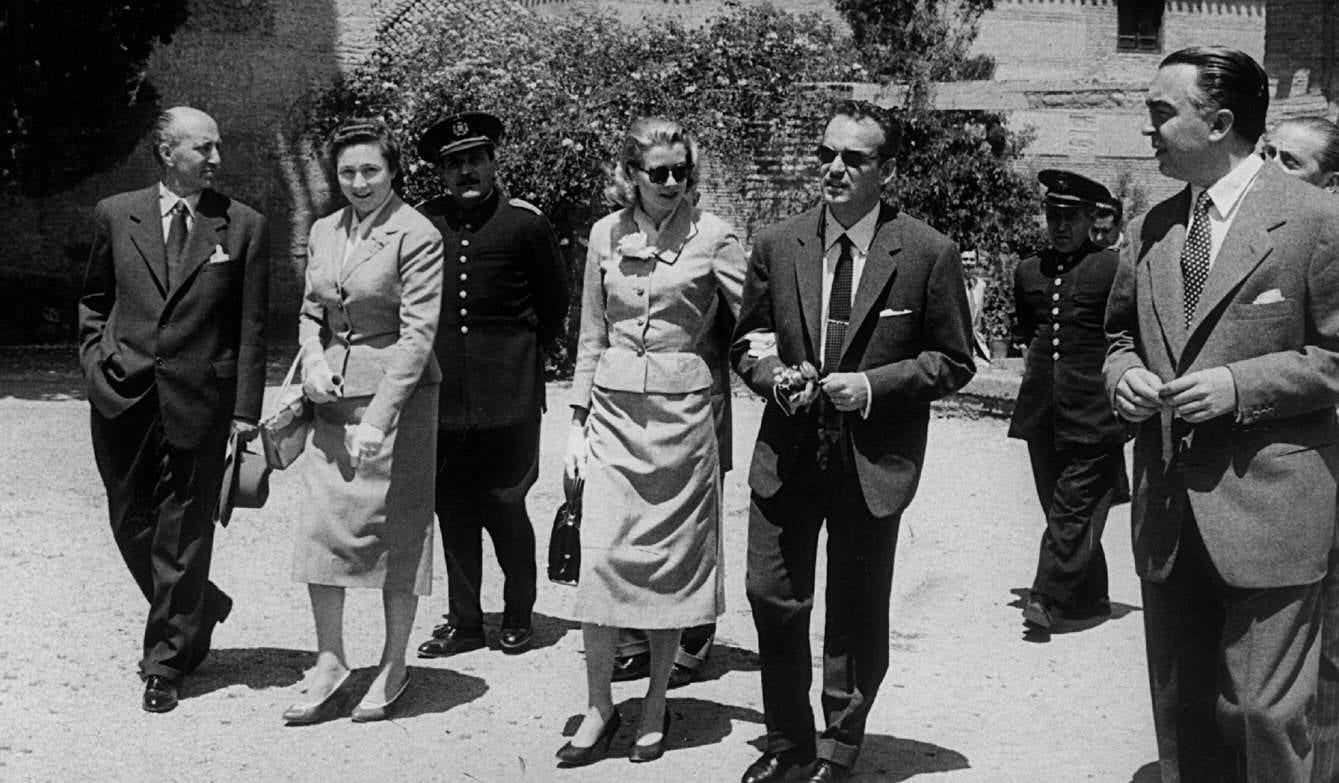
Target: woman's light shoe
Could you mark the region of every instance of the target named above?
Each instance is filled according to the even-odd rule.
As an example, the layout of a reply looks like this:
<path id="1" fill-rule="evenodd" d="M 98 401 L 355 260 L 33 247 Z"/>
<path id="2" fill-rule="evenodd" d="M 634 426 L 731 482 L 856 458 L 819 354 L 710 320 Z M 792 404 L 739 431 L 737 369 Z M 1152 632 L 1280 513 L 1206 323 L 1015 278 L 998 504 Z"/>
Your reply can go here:
<path id="1" fill-rule="evenodd" d="M 364 701 L 355 706 L 351 714 L 351 719 L 355 722 L 369 722 L 385 720 L 389 717 L 395 705 L 405 692 L 409 684 L 410 676 L 406 673 L 403 683 L 396 693 L 388 700 L 380 704 L 370 704 Z"/>
<path id="2" fill-rule="evenodd" d="M 289 725 L 309 725 L 329 720 L 337 716 L 342 700 L 341 692 L 351 675 L 351 671 L 346 670 L 344 674 L 329 692 L 320 701 L 308 703 L 295 703 L 285 710 L 282 716 L 283 720 Z"/>

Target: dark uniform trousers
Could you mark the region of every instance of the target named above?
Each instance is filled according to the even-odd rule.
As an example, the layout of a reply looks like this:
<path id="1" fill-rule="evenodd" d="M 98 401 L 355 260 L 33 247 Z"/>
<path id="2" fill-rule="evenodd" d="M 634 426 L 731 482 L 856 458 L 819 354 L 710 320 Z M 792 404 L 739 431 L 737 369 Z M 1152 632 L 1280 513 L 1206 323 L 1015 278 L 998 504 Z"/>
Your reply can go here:
<path id="1" fill-rule="evenodd" d="M 1053 439 L 1031 439 L 1027 443 L 1036 490 L 1046 518 L 1046 529 L 1042 535 L 1037 569 L 1031 591 L 1051 598 L 1063 607 L 1080 610 L 1092 608 L 1108 596 L 1108 572 L 1101 540 L 1110 506 L 1116 501 L 1117 489 L 1124 471 L 1122 446 L 1109 444 L 1073 445 L 1062 450 L 1054 448 Z"/>
<path id="2" fill-rule="evenodd" d="M 206 434 L 198 448 L 185 449 L 172 446 L 165 437 L 157 394 L 153 390 L 115 418 L 107 418 L 92 407 L 91 428 L 96 464 L 106 489 L 112 534 L 123 559 L 149 605 L 140 666 L 141 676 L 162 676 L 175 681 L 194 670 L 208 654 L 212 630 L 229 599 L 208 579 L 213 540 L 213 505 L 217 502 L 229 422 L 225 417 Z"/>
<path id="3" fill-rule="evenodd" d="M 438 467 L 436 481 L 436 508 L 447 568 L 449 618 L 453 626 L 470 631 L 482 629 L 483 615 L 480 597 L 482 577 L 482 532 L 486 530 L 493 542 L 496 556 L 504 577 L 504 606 L 503 627 L 528 626 L 536 595 L 536 548 L 534 532 L 526 510 L 524 497 L 537 478 L 540 429 L 539 417 L 532 420 L 494 428 L 462 429 L 438 429 Z"/>
<path id="4" fill-rule="evenodd" d="M 1173 761 L 1178 769 L 1162 769 L 1163 783 L 1303 783 L 1310 777 L 1314 753 L 1308 723 L 1316 687 L 1320 641 L 1320 583 L 1267 589 L 1238 588 L 1226 584 L 1210 559 L 1188 504 L 1174 566 L 1165 582 L 1142 581 L 1147 652 L 1160 758 Z"/>
<path id="5" fill-rule="evenodd" d="M 848 458 L 832 460 L 821 470 L 815 462 L 799 468 L 772 498 L 751 494 L 748 540 L 746 589 L 758 635 L 768 753 L 795 749 L 849 767 L 854 765 L 865 733 L 867 717 L 888 667 L 889 602 L 900 515 L 877 517 L 870 513 L 848 452 Z M 819 531 L 827 523 L 827 572 L 821 704 L 826 727 L 816 740 L 809 695 L 812 673 L 809 628 L 814 600 L 816 555 Z M 800 454 L 816 454 L 816 443 L 800 448 Z"/>

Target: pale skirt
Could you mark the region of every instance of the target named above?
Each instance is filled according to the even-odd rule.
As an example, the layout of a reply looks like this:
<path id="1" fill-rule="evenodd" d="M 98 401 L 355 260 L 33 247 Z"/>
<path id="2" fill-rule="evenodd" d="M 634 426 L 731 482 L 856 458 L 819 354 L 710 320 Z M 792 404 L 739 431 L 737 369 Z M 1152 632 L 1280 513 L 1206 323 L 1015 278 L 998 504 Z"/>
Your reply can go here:
<path id="1" fill-rule="evenodd" d="M 431 594 L 438 384 L 420 386 L 405 403 L 395 428 L 388 432 L 380 455 L 362 461 L 355 472 L 344 442 L 358 424 L 372 397 L 365 396 L 316 405 L 311 440 L 300 461 L 305 488 L 293 564 L 293 580 L 306 583 L 379 589 L 425 595 Z"/>
<path id="2" fill-rule="evenodd" d="M 655 394 L 594 388 L 586 426 L 590 452 L 585 472 L 581 533 L 582 561 L 573 619 L 600 625 L 644 629 L 674 629 L 714 622 L 724 609 L 720 530 L 721 500 L 719 457 L 709 390 L 678 394 Z"/>

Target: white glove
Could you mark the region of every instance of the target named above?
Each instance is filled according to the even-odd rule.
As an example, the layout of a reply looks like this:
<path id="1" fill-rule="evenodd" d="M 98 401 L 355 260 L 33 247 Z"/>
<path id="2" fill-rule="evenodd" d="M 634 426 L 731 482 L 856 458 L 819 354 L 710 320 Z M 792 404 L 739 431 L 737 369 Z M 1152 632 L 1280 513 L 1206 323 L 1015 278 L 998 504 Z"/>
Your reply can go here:
<path id="1" fill-rule="evenodd" d="M 345 445 L 349 455 L 352 467 L 358 469 L 362 460 L 370 460 L 379 455 L 382 450 L 386 434 L 381 430 L 371 425 L 364 423 L 360 423 L 355 426 L 351 425 L 346 428 Z"/>

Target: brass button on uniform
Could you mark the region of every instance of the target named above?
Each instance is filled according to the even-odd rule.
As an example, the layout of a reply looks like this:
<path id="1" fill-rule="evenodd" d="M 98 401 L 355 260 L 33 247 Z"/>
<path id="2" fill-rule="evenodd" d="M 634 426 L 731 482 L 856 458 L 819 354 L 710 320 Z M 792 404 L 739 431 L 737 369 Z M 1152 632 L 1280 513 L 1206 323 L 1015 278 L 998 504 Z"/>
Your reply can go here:
<path id="1" fill-rule="evenodd" d="M 459 259 L 459 263 L 463 264 L 467 262 L 467 257 L 464 255 L 460 255 L 458 261 Z"/>
<path id="2" fill-rule="evenodd" d="M 468 274 L 464 272 L 462 272 L 459 276 L 460 281 L 465 282 L 468 278 Z"/>
<path id="3" fill-rule="evenodd" d="M 468 239 L 462 239 L 460 243 L 462 247 L 466 247 L 470 244 Z"/>
<path id="4" fill-rule="evenodd" d="M 1061 340 L 1057 337 L 1052 339 L 1052 342 L 1053 346 L 1059 346 Z"/>
<path id="5" fill-rule="evenodd" d="M 459 313 L 462 318 L 467 316 L 468 312 L 467 308 L 460 308 Z"/>
<path id="6" fill-rule="evenodd" d="M 1051 313 L 1054 317 L 1054 315 L 1058 315 L 1060 311 L 1060 307 L 1054 307 L 1051 309 Z"/>
<path id="7" fill-rule="evenodd" d="M 1061 355 L 1057 352 L 1052 353 L 1052 359 L 1055 360 L 1059 360 L 1060 356 Z"/>
<path id="8" fill-rule="evenodd" d="M 460 291 L 459 292 L 459 298 L 463 299 L 467 298 L 467 291 L 463 290 L 462 290 Z"/>
<path id="9" fill-rule="evenodd" d="M 460 333 L 463 335 L 468 334 L 469 330 L 468 325 L 460 325 Z"/>

